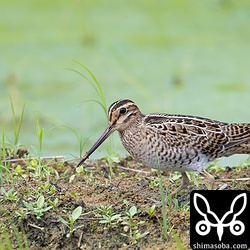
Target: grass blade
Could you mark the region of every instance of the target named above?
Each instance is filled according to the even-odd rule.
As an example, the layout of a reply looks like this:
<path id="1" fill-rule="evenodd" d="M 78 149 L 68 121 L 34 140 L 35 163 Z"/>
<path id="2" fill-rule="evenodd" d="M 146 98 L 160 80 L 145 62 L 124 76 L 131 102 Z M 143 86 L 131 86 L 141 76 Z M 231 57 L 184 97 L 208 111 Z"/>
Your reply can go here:
<path id="1" fill-rule="evenodd" d="M 23 121 L 25 105 L 23 105 L 23 106 L 20 118 L 19 117 L 18 125 L 17 122 L 17 117 L 16 117 L 14 105 L 11 97 L 10 96 L 10 100 L 12 115 L 13 128 L 14 138 L 14 145 L 16 148 L 14 149 L 17 149 L 18 142 L 20 134 L 21 126 Z"/>
<path id="2" fill-rule="evenodd" d="M 100 98 L 103 105 L 106 109 L 107 111 L 107 107 L 105 97 L 102 89 L 101 86 L 96 78 L 92 72 L 85 66 L 79 62 L 75 60 L 74 61 L 86 70 L 90 75 L 94 81 L 96 87 L 95 88 L 96 91 Z M 92 81 L 91 84 L 93 85 Z"/>
<path id="3" fill-rule="evenodd" d="M 166 202 L 164 191 L 163 183 L 162 182 L 162 176 L 160 170 L 157 171 L 159 181 L 159 185 L 161 198 L 162 206 L 163 223 L 163 234 L 165 238 L 167 238 L 168 226 L 167 219 Z"/>
<path id="4" fill-rule="evenodd" d="M 89 75 L 90 75 L 92 79 L 90 79 L 87 77 L 82 73 L 77 70 L 68 68 L 68 70 L 69 70 L 78 74 L 88 81 L 94 89 L 98 96 L 99 96 L 100 100 L 101 101 L 95 100 L 93 100 L 101 106 L 104 112 L 106 117 L 108 118 L 107 115 L 107 106 L 106 101 L 102 88 L 100 84 L 92 72 L 85 66 L 76 60 L 73 61 L 75 62 L 79 65 L 85 70 L 86 70 Z"/>
<path id="5" fill-rule="evenodd" d="M 67 125 L 60 125 L 68 129 L 72 132 L 73 132 L 76 137 L 79 144 L 79 158 L 81 158 L 83 154 L 83 149 L 86 142 L 91 136 L 89 136 L 84 140 L 83 141 L 83 136 L 78 134 L 74 129 Z"/>
<path id="6" fill-rule="evenodd" d="M 181 241 L 180 237 L 179 237 L 173 227 L 171 230 L 171 232 L 175 241 L 177 245 L 179 250 L 185 250 L 185 248 Z"/>
<path id="7" fill-rule="evenodd" d="M 41 129 L 38 117 L 37 115 L 36 120 L 36 128 L 37 132 L 38 144 L 39 146 L 38 147 L 39 155 L 41 156 L 43 144 L 43 134 L 44 130 L 42 129 Z"/>

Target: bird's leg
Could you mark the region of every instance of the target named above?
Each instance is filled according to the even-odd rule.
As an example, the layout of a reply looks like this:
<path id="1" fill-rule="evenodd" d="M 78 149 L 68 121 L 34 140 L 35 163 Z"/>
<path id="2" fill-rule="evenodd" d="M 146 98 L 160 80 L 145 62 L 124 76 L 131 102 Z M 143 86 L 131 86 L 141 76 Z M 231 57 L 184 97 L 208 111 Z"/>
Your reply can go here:
<path id="1" fill-rule="evenodd" d="M 200 173 L 202 174 L 206 177 L 208 178 L 209 182 L 209 188 L 208 189 L 212 190 L 214 186 L 214 180 L 215 182 L 214 176 L 209 173 L 205 170 L 202 170 L 204 171 Z"/>
<path id="2" fill-rule="evenodd" d="M 189 182 L 188 176 L 187 176 L 186 172 L 183 172 L 181 173 L 182 177 L 182 183 L 176 190 L 172 192 L 172 195 L 174 195 L 180 192 L 183 188 L 187 186 Z"/>

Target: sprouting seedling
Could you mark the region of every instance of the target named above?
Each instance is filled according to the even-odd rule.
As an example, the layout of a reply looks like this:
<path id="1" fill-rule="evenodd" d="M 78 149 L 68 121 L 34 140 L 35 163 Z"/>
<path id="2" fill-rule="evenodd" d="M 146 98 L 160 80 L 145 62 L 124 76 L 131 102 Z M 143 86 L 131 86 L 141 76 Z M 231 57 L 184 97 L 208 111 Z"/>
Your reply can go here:
<path id="1" fill-rule="evenodd" d="M 100 213 L 101 213 L 102 218 L 103 219 L 99 221 L 100 224 L 104 224 L 107 225 L 108 230 L 109 229 L 115 226 L 119 223 L 119 219 L 121 216 L 121 214 L 116 214 L 113 210 L 112 205 L 107 207 L 103 205 L 101 205 L 97 208 Z"/>
<path id="2" fill-rule="evenodd" d="M 40 125 L 39 120 L 37 115 L 36 117 L 36 128 L 38 144 L 38 147 L 32 146 L 30 147 L 33 149 L 37 156 L 39 161 L 39 166 L 41 162 L 41 158 L 43 146 L 43 139 L 44 129 L 40 127 Z"/>
<path id="3" fill-rule="evenodd" d="M 43 195 L 41 195 L 37 200 L 37 201 L 33 203 L 29 203 L 25 201 L 23 201 L 23 203 L 28 209 L 29 210 L 35 214 L 37 218 L 38 219 L 42 218 L 41 217 L 44 213 L 45 212 L 51 209 L 53 207 L 51 206 L 45 207 L 45 200 Z"/>
<path id="4" fill-rule="evenodd" d="M 1 164 L 6 161 L 6 150 L 5 133 L 5 127 L 3 127 L 2 132 L 2 141 L 0 149 L 0 186 L 3 181 L 3 170 L 4 170 L 9 173 L 10 173 L 10 172 L 7 166 L 6 167 L 6 162 L 5 164 Z"/>
<path id="5" fill-rule="evenodd" d="M 145 232 L 141 234 L 139 230 L 137 229 L 138 225 L 146 223 L 143 221 L 138 221 L 140 222 L 135 221 L 134 216 L 138 213 L 137 211 L 137 207 L 133 205 L 133 206 L 130 207 L 129 211 L 125 212 L 126 216 L 124 217 L 123 218 L 124 221 L 120 224 L 125 225 L 129 228 L 130 234 L 128 235 L 121 233 L 122 236 L 125 236 L 134 239 L 134 243 L 136 243 L 138 239 L 139 239 L 149 234 L 149 232 Z"/>
<path id="6" fill-rule="evenodd" d="M 155 204 L 150 207 L 146 207 L 146 209 L 145 210 L 149 217 L 149 219 L 153 218 L 155 214 L 155 208 L 156 208 Z"/>
<path id="7" fill-rule="evenodd" d="M 15 151 L 17 150 L 19 141 L 20 131 L 24 115 L 24 112 L 25 106 L 24 104 L 22 110 L 19 120 L 19 122 L 16 116 L 14 105 L 11 97 L 10 96 L 10 100 L 12 115 L 13 130 L 14 136 L 14 143 Z"/>
<path id="8" fill-rule="evenodd" d="M 80 159 L 83 153 L 83 149 L 86 142 L 89 138 L 91 136 L 87 137 L 84 141 L 82 134 L 80 135 L 78 134 L 76 130 L 71 127 L 66 125 L 61 125 L 64 127 L 68 129 L 76 136 L 79 146 L 79 155 Z"/>
<path id="9" fill-rule="evenodd" d="M 69 228 L 69 232 L 66 236 L 67 238 L 68 236 L 68 238 L 72 236 L 74 231 L 84 226 L 85 225 L 76 226 L 74 225 L 76 220 L 79 218 L 82 212 L 82 208 L 83 207 L 79 206 L 72 212 L 72 214 L 68 216 L 68 221 L 65 220 L 61 217 L 59 217 L 59 219 L 63 224 Z"/>
<path id="10" fill-rule="evenodd" d="M 132 220 L 135 214 L 136 216 L 137 212 L 137 207 L 136 206 L 132 206 L 129 210 L 128 212 L 125 212 L 129 219 L 130 220 Z"/>
<path id="11" fill-rule="evenodd" d="M 12 201 L 18 201 L 18 199 L 17 192 L 15 191 L 13 187 L 8 190 L 9 191 L 4 192 L 4 195 L 7 200 Z"/>
<path id="12" fill-rule="evenodd" d="M 107 228 L 112 228 L 113 226 L 117 225 L 118 221 L 121 216 L 121 214 L 114 214 L 112 215 L 102 215 L 103 219 L 99 221 L 100 222 L 98 223 L 105 224 L 109 227 Z"/>
<path id="13" fill-rule="evenodd" d="M 137 222 L 134 217 L 136 217 L 134 216 L 138 213 L 137 211 L 137 207 L 133 205 L 133 206 L 130 207 L 129 211 L 126 211 L 125 214 L 127 216 L 123 217 L 123 222 L 120 224 L 125 225 L 126 225 L 130 227 L 130 229 L 131 229 L 137 226 L 138 225 L 146 223 L 144 222 L 146 221 L 141 221 Z"/>
<path id="14" fill-rule="evenodd" d="M 137 243 L 137 240 L 144 237 L 150 233 L 148 231 L 141 234 L 139 231 L 139 229 L 138 231 L 137 229 L 133 231 L 132 234 L 132 238 L 134 239 L 134 243 Z"/>
<path id="15" fill-rule="evenodd" d="M 44 129 L 41 129 L 38 117 L 36 117 L 36 128 L 37 132 L 38 144 L 39 145 L 38 148 L 39 156 L 41 156 L 43 144 L 43 135 Z"/>

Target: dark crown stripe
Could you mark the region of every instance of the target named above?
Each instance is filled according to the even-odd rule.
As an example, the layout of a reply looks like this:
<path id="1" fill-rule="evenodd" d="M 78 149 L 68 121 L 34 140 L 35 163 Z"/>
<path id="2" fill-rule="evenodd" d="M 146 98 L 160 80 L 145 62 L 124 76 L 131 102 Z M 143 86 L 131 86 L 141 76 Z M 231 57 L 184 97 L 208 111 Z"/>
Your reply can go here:
<path id="1" fill-rule="evenodd" d="M 109 121 L 110 120 L 111 120 L 112 113 L 116 110 L 122 106 L 125 106 L 127 108 L 131 106 L 134 106 L 135 105 L 133 101 L 126 99 L 121 99 L 123 100 L 119 100 L 111 104 L 108 110 Z"/>

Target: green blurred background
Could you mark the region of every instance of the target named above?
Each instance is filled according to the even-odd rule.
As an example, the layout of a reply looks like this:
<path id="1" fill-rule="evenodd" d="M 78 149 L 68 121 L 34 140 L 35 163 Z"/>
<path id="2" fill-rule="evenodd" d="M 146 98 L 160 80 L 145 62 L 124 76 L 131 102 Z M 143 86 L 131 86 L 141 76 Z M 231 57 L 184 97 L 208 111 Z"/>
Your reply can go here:
<path id="1" fill-rule="evenodd" d="M 90 99 L 98 99 L 96 93 L 84 78 L 66 68 L 77 69 L 88 77 L 88 73 L 72 60 L 77 60 L 91 70 L 102 86 L 108 105 L 117 99 L 126 98 L 133 99 L 144 113 L 161 112 L 197 115 L 230 122 L 250 122 L 250 0 L 222 0 L 178 0 L 166 1 L 154 0 L 124 1 L 110 0 L 102 1 L 66 0 L 45 1 L 23 0 L 2 0 L 0 11 L 0 119 L 1 130 L 5 125 L 9 140 L 13 141 L 11 108 L 9 99 L 11 95 L 18 115 L 25 103 L 25 115 L 21 130 L 20 142 L 27 146 L 38 145 L 36 131 L 36 116 L 38 116 L 41 127 L 44 128 L 43 155 L 78 155 L 78 143 L 73 133 L 60 125 L 66 124 L 82 135 L 84 139 L 90 136 L 85 145 L 85 151 L 93 144 L 108 122 L 102 110 L 95 102 L 85 102 Z M 116 134 L 113 141 L 115 147 L 122 155 L 126 154 Z M 105 155 L 105 145 L 92 158 Z"/>

